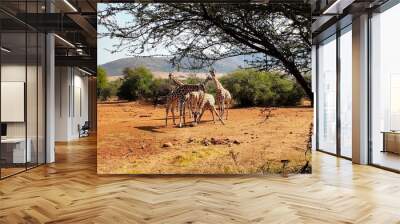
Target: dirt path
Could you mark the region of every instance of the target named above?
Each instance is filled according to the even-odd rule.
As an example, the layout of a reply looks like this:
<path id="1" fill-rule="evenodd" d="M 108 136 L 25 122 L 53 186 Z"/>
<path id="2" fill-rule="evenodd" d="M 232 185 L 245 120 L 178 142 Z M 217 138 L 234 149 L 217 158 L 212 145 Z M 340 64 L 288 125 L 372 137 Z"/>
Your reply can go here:
<path id="1" fill-rule="evenodd" d="M 288 168 L 290 172 L 297 172 L 306 162 L 305 152 L 309 129 L 312 119 L 312 108 L 280 108 L 273 111 L 269 119 L 263 124 L 264 117 L 261 113 L 261 108 L 231 109 L 228 120 L 224 126 L 220 122 L 212 123 L 210 113 L 206 112 L 202 123 L 195 127 L 178 128 L 172 124 L 172 119 L 170 119 L 168 128 L 164 126 L 165 111 L 163 107 L 157 108 L 135 103 L 103 104 L 98 105 L 99 124 L 98 131 L 98 172 L 106 174 L 112 173 L 125 174 L 231 174 L 258 173 L 280 173 L 282 168 L 281 160 L 286 159 L 290 160 Z M 171 147 L 162 147 L 166 143 L 172 143 Z M 211 137 L 216 138 L 211 141 Z"/>

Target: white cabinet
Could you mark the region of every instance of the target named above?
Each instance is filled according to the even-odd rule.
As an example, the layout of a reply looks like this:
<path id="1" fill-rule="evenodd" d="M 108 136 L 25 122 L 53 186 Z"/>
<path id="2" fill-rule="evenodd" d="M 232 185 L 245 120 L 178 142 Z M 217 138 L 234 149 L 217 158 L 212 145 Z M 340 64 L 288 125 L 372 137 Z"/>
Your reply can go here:
<path id="1" fill-rule="evenodd" d="M 17 164 L 21 163 L 30 162 L 32 161 L 32 152 L 31 154 L 32 143 L 31 139 L 28 138 L 26 142 L 25 143 L 25 138 L 6 138 L 8 139 L 3 139 L 1 140 L 2 148 L 4 147 L 4 151 L 10 151 L 12 155 L 12 163 L 16 163 Z M 26 152 L 25 149 L 25 144 L 27 143 Z"/>

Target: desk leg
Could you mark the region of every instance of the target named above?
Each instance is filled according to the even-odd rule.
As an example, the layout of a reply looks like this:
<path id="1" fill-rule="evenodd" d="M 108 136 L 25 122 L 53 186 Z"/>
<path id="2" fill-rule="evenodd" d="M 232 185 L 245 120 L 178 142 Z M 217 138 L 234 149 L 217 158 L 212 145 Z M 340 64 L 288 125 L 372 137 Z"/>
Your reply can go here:
<path id="1" fill-rule="evenodd" d="M 387 134 L 383 133 L 383 148 L 381 152 L 386 152 L 386 135 Z"/>

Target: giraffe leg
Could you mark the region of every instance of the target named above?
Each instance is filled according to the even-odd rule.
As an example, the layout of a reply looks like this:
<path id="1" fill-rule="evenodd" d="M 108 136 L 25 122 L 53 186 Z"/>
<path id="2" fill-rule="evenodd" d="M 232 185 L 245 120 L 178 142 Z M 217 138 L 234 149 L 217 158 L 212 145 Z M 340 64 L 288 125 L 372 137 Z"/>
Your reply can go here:
<path id="1" fill-rule="evenodd" d="M 176 125 L 175 114 L 175 104 L 174 106 L 171 110 L 172 115 L 173 119 L 173 124 Z"/>
<path id="2" fill-rule="evenodd" d="M 182 126 L 182 117 L 183 113 L 182 115 L 183 111 L 183 108 L 182 108 L 184 105 L 184 103 L 180 101 L 179 104 L 179 115 L 180 113 L 179 118 L 179 128 L 183 127 Z"/>
<path id="3" fill-rule="evenodd" d="M 228 107 L 224 108 L 226 109 L 226 120 L 228 120 L 228 114 L 229 108 Z M 227 103 L 227 105 L 228 105 L 228 104 Z"/>
<path id="4" fill-rule="evenodd" d="M 211 107 L 209 109 L 212 115 L 213 121 L 215 125 L 215 119 L 214 112 Z"/>
<path id="5" fill-rule="evenodd" d="M 187 106 L 188 104 L 188 108 L 189 118 L 192 118 L 193 109 L 192 106 L 192 102 L 190 101 L 189 100 Z"/>
<path id="6" fill-rule="evenodd" d="M 198 118 L 197 121 L 199 123 L 205 111 L 203 108 L 201 111 L 201 113 Z"/>
<path id="7" fill-rule="evenodd" d="M 219 114 L 217 112 L 215 108 L 216 107 L 212 107 L 212 109 L 217 116 L 219 120 L 220 120 L 223 125 L 225 125 L 224 121 L 223 120 Z"/>
<path id="8" fill-rule="evenodd" d="M 222 113 L 222 105 L 223 104 L 219 103 L 219 113 L 220 117 Z"/>
<path id="9" fill-rule="evenodd" d="M 170 103 L 167 103 L 166 108 L 165 124 L 166 128 L 167 127 L 168 119 L 169 108 L 170 110 L 169 106 L 170 107 L 169 104 Z"/>
<path id="10" fill-rule="evenodd" d="M 185 112 L 186 114 L 185 110 L 186 111 L 185 107 L 186 109 L 185 102 L 183 102 L 183 116 L 184 114 L 183 118 L 183 122 L 184 126 L 186 123 L 186 119 Z"/>
<path id="11" fill-rule="evenodd" d="M 223 116 L 225 112 L 225 105 L 226 104 L 222 103 L 222 108 L 220 116 L 223 118 Z"/>

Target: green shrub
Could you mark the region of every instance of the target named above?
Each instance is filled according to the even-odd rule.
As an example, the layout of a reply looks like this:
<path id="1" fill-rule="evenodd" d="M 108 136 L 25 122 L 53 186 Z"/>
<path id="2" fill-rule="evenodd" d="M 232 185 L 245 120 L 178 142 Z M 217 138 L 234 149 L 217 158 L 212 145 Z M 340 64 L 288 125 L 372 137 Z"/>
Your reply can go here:
<path id="1" fill-rule="evenodd" d="M 151 97 L 153 102 L 157 102 L 161 100 L 159 98 L 165 97 L 170 93 L 173 88 L 170 83 L 168 79 L 162 79 L 156 78 L 158 79 L 154 79 L 150 87 L 151 91 Z M 162 102 L 166 101 L 164 100 L 166 99 L 162 99 Z"/>
<path id="2" fill-rule="evenodd" d="M 103 88 L 103 91 L 102 89 L 101 93 L 99 97 L 101 101 L 105 101 L 109 99 L 112 95 L 111 96 L 111 91 L 112 91 L 110 87 L 109 86 L 105 88 Z"/>
<path id="3" fill-rule="evenodd" d="M 244 70 L 239 70 L 222 77 L 220 80 L 223 86 L 230 91 L 233 98 L 236 103 L 236 105 L 244 107 L 255 106 L 293 106 L 298 104 L 304 94 L 295 81 L 288 78 L 283 77 L 279 74 L 259 71 L 252 69 L 242 69 Z"/>
<path id="4" fill-rule="evenodd" d="M 117 95 L 120 99 L 128 100 L 130 101 L 140 99 L 138 98 L 144 99 L 152 96 L 151 86 L 153 79 L 153 75 L 150 70 L 144 67 L 138 67 L 133 69 L 125 68 L 123 72 L 124 76 L 121 85 L 118 90 Z"/>
<path id="5" fill-rule="evenodd" d="M 230 91 L 235 105 L 243 107 L 262 106 L 296 106 L 305 95 L 301 87 L 294 80 L 277 73 L 264 72 L 252 69 L 241 69 L 233 72 L 222 77 L 220 80 L 223 86 Z M 116 80 L 109 82 L 107 87 L 104 92 L 105 99 L 116 94 L 120 99 L 131 100 L 135 100 L 139 99 L 151 101 L 158 103 L 165 102 L 165 97 L 176 87 L 172 85 L 168 79 L 154 79 L 151 71 L 144 67 L 138 67 L 133 69 L 126 68 L 123 72 L 124 78 L 120 80 Z M 188 84 L 198 84 L 205 80 L 195 76 L 189 76 L 184 82 Z M 211 80 L 206 87 L 206 92 L 215 95 L 215 85 Z"/>
<path id="6" fill-rule="evenodd" d="M 110 81 L 108 82 L 108 86 L 110 90 L 110 95 L 113 96 L 117 96 L 118 90 L 122 84 L 123 79 L 115 79 L 117 80 Z"/>
<path id="7" fill-rule="evenodd" d="M 98 67 L 97 70 L 97 98 L 101 100 L 104 100 L 105 96 L 108 93 L 103 93 L 108 86 L 107 77 L 107 73 L 105 69 L 101 67 Z"/>

